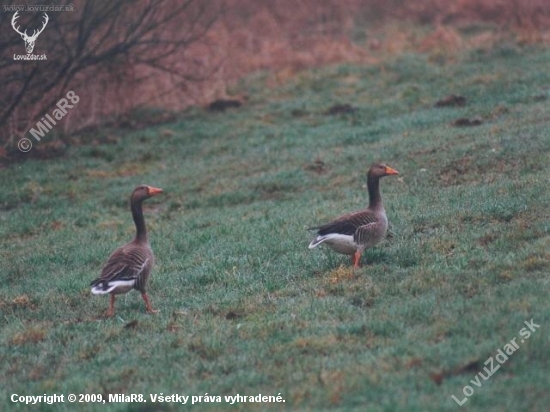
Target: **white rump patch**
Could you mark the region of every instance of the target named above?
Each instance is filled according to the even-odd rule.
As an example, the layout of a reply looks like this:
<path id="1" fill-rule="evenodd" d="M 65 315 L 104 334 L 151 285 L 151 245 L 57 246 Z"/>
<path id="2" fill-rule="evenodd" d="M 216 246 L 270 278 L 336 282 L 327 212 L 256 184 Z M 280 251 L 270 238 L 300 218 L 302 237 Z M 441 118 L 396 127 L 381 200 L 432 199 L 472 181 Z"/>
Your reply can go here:
<path id="1" fill-rule="evenodd" d="M 95 286 L 91 290 L 92 294 L 107 294 L 111 292 L 116 288 L 127 289 L 132 289 L 137 279 L 128 279 L 126 280 L 122 280 L 108 281 L 108 288 L 106 289 L 103 288 L 103 282 Z"/>
<path id="2" fill-rule="evenodd" d="M 317 236 L 309 245 L 309 249 L 313 249 L 318 245 L 325 242 L 329 246 L 335 251 L 339 253 L 346 254 L 353 254 L 357 250 L 358 246 L 354 240 L 353 236 L 334 233 L 321 236 Z"/>
<path id="3" fill-rule="evenodd" d="M 308 247 L 309 249 L 313 249 L 314 248 L 325 240 L 326 239 L 322 236 L 317 236 L 316 238 L 312 240 Z"/>

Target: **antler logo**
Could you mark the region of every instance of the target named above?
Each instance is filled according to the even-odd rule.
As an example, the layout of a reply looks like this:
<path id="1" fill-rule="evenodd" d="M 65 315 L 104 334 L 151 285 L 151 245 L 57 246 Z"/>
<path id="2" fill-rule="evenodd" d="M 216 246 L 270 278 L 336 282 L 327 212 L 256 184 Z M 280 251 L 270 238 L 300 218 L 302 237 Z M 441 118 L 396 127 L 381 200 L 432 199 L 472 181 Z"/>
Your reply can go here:
<path id="1" fill-rule="evenodd" d="M 20 34 L 25 43 L 25 47 L 28 54 L 32 54 L 36 39 L 46 26 L 49 20 L 48 15 L 44 13 L 45 20 L 44 20 L 42 28 L 38 30 L 33 30 L 33 34 L 29 37 L 26 33 L 26 29 L 23 33 L 19 29 L 20 26 L 16 27 L 16 20 L 19 16 L 17 10 L 12 19 L 12 26 L 15 31 Z"/>

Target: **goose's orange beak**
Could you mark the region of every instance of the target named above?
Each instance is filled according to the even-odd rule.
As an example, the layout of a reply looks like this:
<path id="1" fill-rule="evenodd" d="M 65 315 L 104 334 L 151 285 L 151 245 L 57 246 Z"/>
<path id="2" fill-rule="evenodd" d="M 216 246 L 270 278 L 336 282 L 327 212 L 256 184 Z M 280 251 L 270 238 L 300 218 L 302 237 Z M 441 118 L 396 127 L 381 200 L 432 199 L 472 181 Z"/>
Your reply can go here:
<path id="1" fill-rule="evenodd" d="M 386 166 L 385 171 L 386 175 L 398 175 L 399 173 L 398 171 L 388 166 Z"/>
<path id="2" fill-rule="evenodd" d="M 162 193 L 163 191 L 162 189 L 153 187 L 151 186 L 147 186 L 148 192 L 149 195 L 152 196 Z"/>

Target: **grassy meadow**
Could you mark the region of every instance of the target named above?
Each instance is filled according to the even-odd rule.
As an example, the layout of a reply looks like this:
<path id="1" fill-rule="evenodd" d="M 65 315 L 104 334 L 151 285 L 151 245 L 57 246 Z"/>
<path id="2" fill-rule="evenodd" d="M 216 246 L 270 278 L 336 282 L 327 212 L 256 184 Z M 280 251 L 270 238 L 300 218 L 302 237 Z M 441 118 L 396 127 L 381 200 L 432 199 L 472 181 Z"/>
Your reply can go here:
<path id="1" fill-rule="evenodd" d="M 304 71 L 283 80 L 266 71 L 245 78 L 235 90 L 251 97 L 245 106 L 216 114 L 195 107 L 180 115 L 177 122 L 134 131 L 106 130 L 67 150 L 63 157 L 46 160 L 29 159 L 0 169 L 0 325 L 0 410 L 88 411 L 257 410 L 320 411 L 545 411 L 549 404 L 550 342 L 549 272 L 550 268 L 550 107 L 550 50 L 502 45 L 490 51 L 466 51 L 453 62 L 410 53 L 374 66 L 344 65 Z M 153 305 L 161 313 L 148 315 L 138 292 L 118 296 L 115 317 L 104 319 L 108 296 L 91 296 L 89 285 L 112 250 L 131 239 L 135 231 L 127 203 L 132 189 L 142 183 L 164 188 L 165 193 L 145 202 L 145 215 L 156 260 L 148 290 Z M 366 170 L 376 160 L 398 169 L 401 175 L 382 179 L 381 189 L 391 228 L 387 241 L 363 255 L 363 268 L 353 273 L 349 258 L 323 248 L 307 250 L 312 234 L 307 228 L 366 205 Z M 9 402 L 10 394 L 144 394 L 148 403 L 64 404 L 28 407 Z M 256 404 L 202 403 L 198 404 L 150 403 L 148 394 L 183 395 L 281 395 L 286 403 Z M 520 347 L 481 387 L 470 384 L 486 360 L 515 337 Z M 465 106 L 433 107 L 436 102 L 452 93 L 466 97 Z M 519 342 L 519 331 L 530 318 L 541 327 L 524 342 Z M 462 398 L 465 384 L 475 389 L 462 408 L 450 397 Z M 330 107 L 347 103 L 354 109 L 330 116 Z"/>

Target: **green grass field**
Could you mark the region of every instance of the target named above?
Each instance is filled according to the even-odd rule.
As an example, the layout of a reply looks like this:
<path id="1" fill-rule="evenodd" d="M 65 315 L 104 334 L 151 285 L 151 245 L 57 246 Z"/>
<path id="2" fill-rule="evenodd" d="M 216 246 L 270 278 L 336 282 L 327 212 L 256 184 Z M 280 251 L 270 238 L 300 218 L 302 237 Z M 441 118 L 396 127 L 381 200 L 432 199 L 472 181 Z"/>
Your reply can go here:
<path id="1" fill-rule="evenodd" d="M 0 364 L 1 410 L 71 411 L 274 410 L 305 411 L 546 411 L 550 402 L 550 303 L 548 298 L 550 259 L 550 149 L 550 50 L 501 46 L 490 52 L 472 51 L 447 64 L 419 55 L 405 55 L 375 67 L 343 66 L 304 71 L 282 84 L 267 72 L 248 77 L 238 88 L 251 96 L 247 106 L 220 114 L 191 109 L 175 123 L 137 131 L 106 131 L 85 144 L 71 147 L 61 159 L 24 161 L 0 170 L 0 303 L 1 317 Z M 118 298 L 115 318 L 103 319 L 109 297 L 91 295 L 88 284 L 97 277 L 109 253 L 135 235 L 127 201 L 133 188 L 141 182 L 163 188 L 165 193 L 146 202 L 145 214 L 156 262 L 148 290 L 157 315 L 147 315 L 139 293 L 131 292 Z M 323 248 L 308 251 L 309 227 L 367 204 L 365 172 L 373 161 L 383 161 L 399 170 L 401 176 L 384 178 L 381 188 L 392 232 L 385 243 L 364 253 L 363 268 L 353 274 L 349 259 Z M 144 394 L 147 403 L 68 404 L 27 407 L 9 401 L 12 394 Z M 151 403 L 148 394 L 282 396 L 286 403 L 197 404 Z M 516 337 L 520 348 L 480 388 L 471 383 L 486 360 Z M 434 102 L 454 92 L 467 98 L 465 107 L 435 108 Z M 519 342 L 523 322 L 531 319 L 541 327 L 524 343 Z M 334 104 L 352 104 L 356 112 L 331 116 L 325 112 Z M 461 408 L 450 396 L 464 399 L 463 386 L 471 385 L 475 392 Z M 476 127 L 454 127 L 457 118 L 482 119 Z"/>

